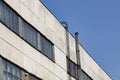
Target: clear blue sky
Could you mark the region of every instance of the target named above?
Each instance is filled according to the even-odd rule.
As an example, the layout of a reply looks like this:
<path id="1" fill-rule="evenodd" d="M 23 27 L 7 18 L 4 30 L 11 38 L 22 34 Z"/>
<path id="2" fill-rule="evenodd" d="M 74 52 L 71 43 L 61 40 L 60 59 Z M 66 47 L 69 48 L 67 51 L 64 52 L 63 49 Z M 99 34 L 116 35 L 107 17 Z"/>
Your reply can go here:
<path id="1" fill-rule="evenodd" d="M 79 41 L 89 53 L 99 64 L 113 79 L 114 80 L 120 80 L 120 57 L 119 59 L 120 55 L 120 0 L 42 0 L 42 1 L 48 8 L 58 19 L 60 21 L 65 21 L 68 23 L 69 27 L 69 31 L 74 35 L 74 32 L 79 32 Z"/>

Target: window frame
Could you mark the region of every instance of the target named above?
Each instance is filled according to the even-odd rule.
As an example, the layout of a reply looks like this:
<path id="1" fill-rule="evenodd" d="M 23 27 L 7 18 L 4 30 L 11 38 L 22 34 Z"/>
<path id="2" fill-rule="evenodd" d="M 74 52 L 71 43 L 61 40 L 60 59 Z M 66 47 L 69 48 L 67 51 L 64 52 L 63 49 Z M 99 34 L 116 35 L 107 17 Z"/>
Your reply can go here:
<path id="1" fill-rule="evenodd" d="M 77 64 L 67 57 L 67 73 L 74 78 L 77 79 Z M 73 75 L 71 71 L 74 71 L 72 70 L 71 69 L 71 65 L 70 67 L 71 64 L 75 66 L 73 66 L 75 73 Z"/>
<path id="2" fill-rule="evenodd" d="M 4 23 L 5 21 L 5 15 L 4 2 L 1 0 L 0 1 L 0 22 Z"/>
<path id="3" fill-rule="evenodd" d="M 80 69 L 79 75 L 79 79 L 82 80 L 93 80 L 85 71 L 81 70 Z M 81 78 L 81 76 L 82 76 L 82 77 Z"/>
<path id="4" fill-rule="evenodd" d="M 12 80 L 14 78 L 21 80 L 22 80 L 22 69 L 20 69 L 19 67 L 5 59 L 2 58 L 2 76 L 3 75 L 2 79 L 4 79 L 4 73 L 6 73 L 5 77 L 6 76 L 5 78 L 8 79 L 10 76 Z M 13 74 L 13 66 L 16 67 L 16 74 Z M 17 72 L 19 68 L 20 71 L 20 76 L 17 76 Z M 3 62 L 5 62 L 6 66 L 6 71 L 3 67 L 4 63 Z M 10 68 L 10 72 L 9 70 Z M 0 56 L 0 58 L 1 58 L 1 57 Z"/>
<path id="5" fill-rule="evenodd" d="M 12 21 L 12 22 L 16 23 L 12 26 L 14 28 L 11 28 L 10 24 L 11 26 L 11 21 L 8 21 L 8 25 L 5 23 L 5 19 L 4 20 L 4 21 L 0 20 L 5 26 L 17 35 L 26 42 L 38 51 L 43 54 L 52 61 L 55 62 L 55 60 L 54 56 L 55 58 L 54 54 L 55 56 L 54 51 L 54 44 L 47 38 L 42 34 L 39 32 L 41 31 L 39 31 L 33 26 L 29 23 L 23 18 L 12 8 L 5 2 L 4 1 L 0 1 L 3 2 L 4 8 L 3 6 L 4 10 L 6 5 L 6 9 L 10 9 L 8 10 L 8 14 L 11 16 L 10 12 L 11 13 L 12 12 L 14 17 Z M 42 48 L 42 46 L 40 51 L 37 46 L 38 46 L 38 35 L 36 34 L 40 33 L 41 35 L 51 46 L 48 47 L 51 47 L 47 49 L 46 47 L 46 51 L 51 51 L 49 52 L 43 53 Z M 28 28 L 27 30 L 28 27 L 25 27 L 28 25 L 29 27 L 30 25 L 33 30 L 34 31 L 30 34 L 33 34 L 32 37 L 33 35 L 35 40 L 30 40 L 30 43 L 28 39 L 29 39 L 28 36 L 28 30 L 27 32 Z M 14 22 L 17 20 L 15 18 L 17 17 L 18 22 Z M 10 17 L 8 17 L 8 20 L 10 20 Z M 16 26 L 14 25 L 18 25 L 18 29 Z M 4 11 L 5 13 L 5 10 Z M 5 15 L 4 17 L 5 18 Z M 27 29 L 24 29 L 25 28 Z"/>

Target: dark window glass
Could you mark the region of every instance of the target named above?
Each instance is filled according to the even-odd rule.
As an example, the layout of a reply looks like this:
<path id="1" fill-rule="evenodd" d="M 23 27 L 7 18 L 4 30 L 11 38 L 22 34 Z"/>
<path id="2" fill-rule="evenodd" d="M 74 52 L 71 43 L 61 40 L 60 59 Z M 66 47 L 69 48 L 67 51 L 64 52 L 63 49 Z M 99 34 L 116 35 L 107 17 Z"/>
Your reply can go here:
<path id="1" fill-rule="evenodd" d="M 13 65 L 12 69 L 12 73 L 15 77 L 16 75 L 16 71 L 17 73 L 16 68 L 16 66 Z"/>
<path id="2" fill-rule="evenodd" d="M 8 6 L 5 5 L 4 8 L 5 6 L 5 23 L 7 26 L 8 28 L 10 25 L 10 8 L 9 10 Z"/>
<path id="3" fill-rule="evenodd" d="M 17 69 L 17 77 L 20 78 L 21 76 L 21 71 L 18 67 Z"/>
<path id="4" fill-rule="evenodd" d="M 8 62 L 7 63 L 7 71 L 10 73 L 12 73 L 12 64 Z"/>
<path id="5" fill-rule="evenodd" d="M 15 26 L 14 30 L 18 35 L 19 31 L 19 18 L 15 12 L 14 17 L 15 20 L 13 21 L 15 21 L 14 28 Z"/>
<path id="6" fill-rule="evenodd" d="M 53 51 L 52 47 L 53 48 L 51 43 L 48 42 L 48 55 L 52 60 L 53 58 L 53 52 L 52 49 Z"/>
<path id="7" fill-rule="evenodd" d="M 41 36 L 42 40 L 42 52 L 51 59 L 53 59 L 53 50 L 52 45 L 46 38 L 42 37 Z"/>
<path id="8" fill-rule="evenodd" d="M 37 31 L 33 28 L 31 28 L 33 27 L 28 24 L 23 20 L 22 22 L 22 26 L 23 30 L 22 28 L 23 32 L 23 38 L 33 46 L 37 48 Z"/>
<path id="9" fill-rule="evenodd" d="M 32 26 L 24 20 L 17 15 L 14 11 L 15 10 L 13 10 L 1 0 L 0 1 L 0 19 L 4 24 L 17 34 L 19 35 L 30 44 L 36 48 L 40 51 L 44 53 L 43 54 L 47 56 L 49 59 L 53 60 L 53 55 L 54 57 L 53 52 L 53 44 L 43 36 L 41 35 L 40 34 L 37 30 L 32 27 L 34 26 Z"/>
<path id="10" fill-rule="evenodd" d="M 31 38 L 32 42 L 31 40 L 33 46 L 37 48 L 37 34 L 36 30 L 32 28 L 32 38 L 31 36 L 32 40 Z"/>
<path id="11" fill-rule="evenodd" d="M 69 59 L 67 57 L 67 63 L 68 73 L 75 78 L 77 78 L 77 65 Z"/>
<path id="12" fill-rule="evenodd" d="M 14 75 L 12 78 L 12 80 L 17 80 L 17 79 Z M 19 80 L 20 79 L 18 79 L 18 80 Z"/>
<path id="13" fill-rule="evenodd" d="M 3 59 L 2 61 L 2 65 L 3 69 L 2 68 L 3 72 L 3 80 L 17 80 L 15 79 L 19 80 L 22 80 L 21 77 L 22 79 L 21 74 L 21 69 L 17 67 L 9 62 Z"/>
<path id="14" fill-rule="evenodd" d="M 14 25 L 15 24 L 14 21 L 14 13 L 11 9 L 10 12 L 10 28 L 14 31 L 15 30 Z"/>
<path id="15" fill-rule="evenodd" d="M 7 68 L 7 63 L 4 59 L 2 62 L 2 66 L 3 70 L 5 70 L 6 72 Z"/>
<path id="16" fill-rule="evenodd" d="M 46 56 L 47 54 L 47 42 L 45 38 L 43 36 L 42 39 L 42 51 Z"/>
<path id="17" fill-rule="evenodd" d="M 81 70 L 79 70 L 78 73 L 78 80 L 81 80 Z"/>
<path id="18" fill-rule="evenodd" d="M 12 80 L 12 76 L 9 72 L 7 75 L 8 75 L 7 78 L 7 80 Z"/>
<path id="19" fill-rule="evenodd" d="M 37 48 L 37 44 L 36 46 L 37 42 L 37 31 L 33 28 L 30 26 L 29 29 L 29 38 L 30 42 L 33 46 Z"/>
<path id="20" fill-rule="evenodd" d="M 33 80 L 40 80 L 42 79 L 38 79 L 38 78 L 31 75 L 30 74 L 30 78 L 28 79 Z"/>
<path id="21" fill-rule="evenodd" d="M 7 75 L 6 71 L 3 71 L 3 80 L 7 80 Z"/>
<path id="22" fill-rule="evenodd" d="M 27 24 L 26 27 L 27 25 L 27 37 L 28 35 L 27 40 L 27 41 L 32 44 L 32 30 L 31 26 Z"/>
<path id="23" fill-rule="evenodd" d="M 2 0 L 0 0 L 0 1 L 0 19 L 4 24 L 4 13 L 5 15 L 4 11 L 5 13 L 4 4 Z"/>
<path id="24" fill-rule="evenodd" d="M 79 73 L 79 80 L 92 80 L 85 72 L 81 71 Z"/>
<path id="25" fill-rule="evenodd" d="M 23 34 L 23 37 L 26 41 L 27 39 L 27 34 L 28 36 L 27 32 L 28 34 L 28 29 L 25 22 L 26 21 L 22 21 Z"/>
<path id="26" fill-rule="evenodd" d="M 75 68 L 75 65 L 72 63 L 70 63 L 70 69 L 71 75 L 76 75 L 75 70 L 76 72 Z"/>

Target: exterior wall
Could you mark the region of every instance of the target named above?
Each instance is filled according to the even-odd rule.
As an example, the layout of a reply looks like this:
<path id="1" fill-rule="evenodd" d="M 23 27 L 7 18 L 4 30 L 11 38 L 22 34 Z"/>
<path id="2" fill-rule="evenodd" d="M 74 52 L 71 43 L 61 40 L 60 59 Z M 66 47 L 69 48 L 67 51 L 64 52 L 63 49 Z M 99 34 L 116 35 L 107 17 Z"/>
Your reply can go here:
<path id="1" fill-rule="evenodd" d="M 44 6 L 39 0 L 3 0 L 10 6 L 22 17 L 28 22 L 32 25 L 46 37 L 54 44 L 55 62 L 52 61 L 45 56 L 41 53 L 31 46 L 26 42 L 14 33 L 11 31 L 1 23 L 0 24 L 0 55 L 5 58 L 19 66 L 29 72 L 44 80 L 68 80 L 67 67 L 66 57 L 67 53 L 66 42 L 66 31 L 63 27 L 57 20 Z M 94 80 L 111 80 L 111 79 L 96 63 L 87 53 L 80 45 L 80 49 L 81 65 L 83 70 Z M 69 39 L 70 53 L 71 57 L 70 58 L 73 62 L 77 63 L 76 56 L 75 39 L 70 33 L 69 35 Z M 71 80 L 76 80 L 73 78 L 71 78 Z"/>
<path id="2" fill-rule="evenodd" d="M 64 55 L 66 52 L 66 40 L 65 31 L 66 31 L 62 26 L 48 10 L 41 4 L 39 0 L 30 1 L 28 0 L 16 0 L 18 1 L 10 0 L 12 1 L 8 0 L 4 0 L 14 9 L 28 22 L 32 25 L 39 31 L 44 35 L 51 41 L 62 51 L 63 51 Z M 19 5 L 19 7 L 13 6 L 15 5 Z M 31 2 L 32 4 L 36 6 L 34 6 L 30 5 Z M 17 8 L 19 9 L 16 9 Z"/>
<path id="3" fill-rule="evenodd" d="M 67 75 L 66 70 L 64 69 L 59 65 L 57 63 L 55 64 L 41 53 L 41 54 L 35 49 L 28 44 L 23 40 L 17 36 L 3 25 L 0 22 L 0 35 L 1 33 L 0 38 L 0 55 L 4 57 L 12 62 L 16 64 L 22 68 L 33 74 L 34 74 L 40 78 L 41 78 L 45 80 L 55 80 L 53 79 L 58 80 L 62 79 L 67 80 Z M 66 63 L 65 61 L 65 65 L 66 67 Z M 16 45 L 21 44 L 18 46 Z M 43 73 L 44 71 L 44 75 Z"/>
<path id="4" fill-rule="evenodd" d="M 94 80 L 111 80 L 111 78 L 101 69 L 103 68 L 99 68 L 101 67 L 90 57 L 84 49 L 84 47 L 83 49 L 81 45 L 79 45 L 80 51 L 81 64 L 81 68 Z"/>
<path id="5" fill-rule="evenodd" d="M 77 64 L 76 55 L 76 51 L 75 42 L 75 38 L 73 38 L 73 37 L 70 33 L 69 35 L 69 43 L 70 55 L 70 59 Z"/>

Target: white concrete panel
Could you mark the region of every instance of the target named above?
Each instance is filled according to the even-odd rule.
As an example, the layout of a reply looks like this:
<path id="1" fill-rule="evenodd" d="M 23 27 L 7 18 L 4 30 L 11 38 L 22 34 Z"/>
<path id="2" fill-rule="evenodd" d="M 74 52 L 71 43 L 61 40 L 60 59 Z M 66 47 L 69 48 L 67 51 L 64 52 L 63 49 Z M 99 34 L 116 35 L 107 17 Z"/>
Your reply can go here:
<path id="1" fill-rule="evenodd" d="M 50 73 L 59 77 L 59 78 L 67 80 L 66 78 L 67 74 L 65 70 L 64 70 L 66 65 L 65 64 L 67 63 L 62 63 L 62 62 L 60 63 L 64 65 L 61 65 L 65 67 L 63 68 L 59 66 L 60 65 L 55 64 L 45 56 L 32 47 L 30 45 L 20 38 L 15 34 L 11 31 L 1 24 L 0 25 L 1 30 L 0 33 L 0 38 L 4 40 L 5 39 L 7 43 L 4 46 L 2 41 L 0 41 L 0 44 L 3 46 L 0 46 L 0 47 L 4 47 L 2 48 L 1 49 L 1 55 L 2 55 L 6 58 L 7 58 L 13 62 L 19 65 L 23 68 L 26 69 L 26 68 L 30 69 L 30 72 L 33 72 L 34 70 L 35 69 L 37 70 L 34 71 L 36 71 L 39 69 L 37 69 L 33 67 L 29 66 L 32 64 L 31 63 L 32 62 L 28 62 L 28 65 L 28 66 L 23 67 L 23 63 L 25 64 L 27 64 L 23 62 L 25 61 L 21 61 L 25 59 L 22 55 L 24 55 L 31 59 L 31 60 L 36 61 L 40 65 L 46 69 L 48 71 L 53 73 Z M 63 57 L 64 55 L 64 58 L 66 61 L 65 57 L 66 56 L 62 53 L 61 52 L 59 57 Z M 13 48 L 9 46 L 10 45 L 14 47 Z M 8 53 L 11 55 L 6 54 Z M 20 48 L 18 47 L 21 46 Z M 8 43 L 9 45 L 7 45 Z M 29 65 L 29 63 L 31 64 Z M 5 33 L 6 32 L 8 33 Z M 18 62 L 15 62 L 16 61 Z"/>
<path id="2" fill-rule="evenodd" d="M 56 44 L 57 48 L 58 46 L 66 55 L 66 38 L 65 34 L 66 32 L 65 30 L 62 26 L 55 18 L 38 0 L 33 0 L 35 1 L 31 0 L 32 1 L 27 0 L 23 0 L 14 2 L 14 4 L 12 2 L 11 4 L 11 1 L 6 0 L 7 3 L 10 4 L 11 7 L 16 8 L 18 9 L 15 9 L 23 18 L 31 24 L 44 35 L 51 41 Z M 16 4 L 17 5 L 19 5 L 19 7 L 17 7 L 13 6 Z M 56 40 L 57 39 L 59 40 Z"/>
<path id="3" fill-rule="evenodd" d="M 66 34 L 65 36 L 66 32 L 66 31 L 61 25 L 54 17 L 55 16 L 51 15 L 51 14 L 46 8 L 45 11 L 45 20 L 46 18 L 45 22 L 46 26 L 45 24 L 46 28 L 46 32 L 47 30 L 46 34 L 44 31 L 44 34 L 48 35 L 46 36 L 50 36 L 50 35 L 52 36 L 48 38 L 51 39 L 53 36 L 54 38 L 54 40 L 53 41 L 57 47 L 59 47 L 65 54 L 66 52 Z M 51 31 L 53 34 L 54 35 L 51 35 Z"/>
<path id="4" fill-rule="evenodd" d="M 50 72 L 46 69 L 44 68 L 39 64 L 33 60 L 28 57 L 24 55 L 24 66 L 26 70 L 33 74 L 34 74 L 40 78 L 42 78 L 44 80 L 61 80 L 61 79 L 57 77 Z"/>
<path id="5" fill-rule="evenodd" d="M 36 61 L 38 63 L 47 70 L 53 74 L 57 76 L 62 79 L 67 80 L 66 78 L 68 77 L 66 77 L 67 75 L 67 74 L 65 70 L 63 70 L 65 69 L 61 67 L 50 60 L 45 56 L 39 52 L 37 51 L 25 42 L 23 42 L 23 54 L 29 57 L 30 58 L 32 59 L 30 60 Z M 29 70 L 32 71 L 34 70 Z"/>
<path id="6" fill-rule="evenodd" d="M 23 66 L 23 62 L 24 58 L 23 60 L 23 54 L 19 51 L 13 46 L 6 41 L 4 41 L 4 40 L 0 38 L 0 55 L 5 58 L 11 61 L 20 66 Z"/>
<path id="7" fill-rule="evenodd" d="M 75 38 L 73 38 L 73 37 L 70 33 L 69 35 L 69 45 L 70 53 L 70 57 L 73 62 L 77 63 L 76 56 L 76 51 Z"/>
<path id="8" fill-rule="evenodd" d="M 53 48 L 55 49 L 55 63 L 57 64 L 66 71 L 67 74 L 67 66 L 66 59 L 66 55 L 60 51 L 57 47 Z"/>
<path id="9" fill-rule="evenodd" d="M 79 45 L 80 51 L 81 65 L 82 69 L 90 76 L 92 76 L 90 77 L 94 80 L 98 79 L 96 80 L 112 80 L 102 69 L 94 60 L 90 57 L 84 49 L 85 48 L 83 48 L 80 46 Z"/>
<path id="10" fill-rule="evenodd" d="M 21 12 L 20 10 L 20 15 L 28 22 L 33 24 L 34 26 L 34 21 L 33 17 L 34 19 L 33 15 L 34 15 L 22 2 L 21 5 L 21 9 L 20 7 Z"/>
<path id="11" fill-rule="evenodd" d="M 20 13 L 21 3 L 21 1 L 19 0 L 4 0 L 8 5 L 9 3 L 9 7 L 10 6 L 16 11 L 19 13 Z"/>
<path id="12" fill-rule="evenodd" d="M 8 43 L 9 43 L 17 48 L 17 49 L 22 50 L 22 43 L 23 39 L 22 41 L 19 36 L 18 36 L 13 32 L 11 31 L 5 26 L 1 23 L 0 24 L 0 37 L 6 41 L 8 41 Z M 18 44 L 19 44 L 19 45 L 18 46 Z"/>
<path id="13" fill-rule="evenodd" d="M 44 4 L 40 4 L 42 3 L 38 0 L 33 0 L 35 1 L 31 0 L 21 0 L 22 4 L 24 4 L 31 12 L 32 10 L 32 13 L 36 16 L 40 18 L 40 20 L 44 22 L 45 18 L 44 13 L 44 9 L 45 9 L 43 5 Z"/>

